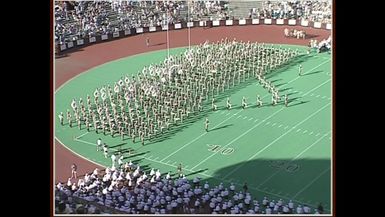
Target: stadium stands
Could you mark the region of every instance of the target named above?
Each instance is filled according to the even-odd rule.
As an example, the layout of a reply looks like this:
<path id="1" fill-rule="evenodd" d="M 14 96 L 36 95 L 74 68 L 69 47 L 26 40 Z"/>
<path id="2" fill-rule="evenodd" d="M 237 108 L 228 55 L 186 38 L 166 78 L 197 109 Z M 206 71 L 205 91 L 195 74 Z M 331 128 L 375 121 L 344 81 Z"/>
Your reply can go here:
<path id="1" fill-rule="evenodd" d="M 186 22 L 188 18 L 188 6 L 186 1 L 116 1 L 112 2 L 106 1 L 81 1 L 71 2 L 72 7 L 65 2 L 55 2 L 55 39 L 57 43 L 62 43 L 72 41 L 79 39 L 103 34 L 107 34 L 118 31 L 132 28 L 141 27 L 158 26 L 183 22 Z M 190 20 L 226 19 L 226 9 L 224 0 L 218 4 L 210 1 L 195 1 L 190 6 Z"/>
<path id="2" fill-rule="evenodd" d="M 267 1 L 262 3 L 262 7 L 256 7 L 250 8 L 249 15 L 250 18 L 261 18 L 284 19 L 302 19 L 314 22 L 331 23 L 332 14 L 331 5 L 331 0 L 304 1 L 291 0 L 289 1 Z"/>
<path id="3" fill-rule="evenodd" d="M 312 22 L 331 23 L 331 0 L 303 1 L 294 1 L 269 1 L 265 2 L 261 1 L 251 2 L 236 1 L 232 2 L 226 1 L 193 1 L 190 5 L 185 1 L 111 1 L 80 1 L 68 2 L 55 1 L 55 43 L 62 44 L 80 39 L 126 30 L 139 27 L 161 26 L 167 24 L 184 23 L 188 21 L 223 20 L 233 19 L 254 18 L 291 19 L 307 20 Z"/>

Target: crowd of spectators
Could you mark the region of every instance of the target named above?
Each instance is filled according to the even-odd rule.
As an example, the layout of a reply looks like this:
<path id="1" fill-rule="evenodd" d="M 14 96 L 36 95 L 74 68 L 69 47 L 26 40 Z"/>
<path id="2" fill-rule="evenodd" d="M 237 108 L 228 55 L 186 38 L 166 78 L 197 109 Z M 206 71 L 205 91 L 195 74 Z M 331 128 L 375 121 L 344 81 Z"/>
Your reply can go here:
<path id="1" fill-rule="evenodd" d="M 138 27 L 160 26 L 162 25 L 179 23 L 188 21 L 230 19 L 229 1 L 192 1 L 189 5 L 187 1 L 110 1 L 55 1 L 55 40 L 59 44 L 93 36 L 101 35 Z M 302 1 L 296 0 L 290 0 L 288 1 L 271 1 L 263 2 L 262 8 L 251 8 L 248 14 L 249 18 L 266 18 L 303 19 L 307 20 L 327 23 L 331 23 L 331 0 Z"/>
<path id="2" fill-rule="evenodd" d="M 323 209 L 321 205 L 317 209 L 313 209 L 306 205 L 296 205 L 293 201 L 275 200 L 265 197 L 259 201 L 250 194 L 246 182 L 243 188 L 237 187 L 232 183 L 227 187 L 223 183 L 213 186 L 205 180 L 204 184 L 197 176 L 192 180 L 187 179 L 183 174 L 173 179 L 171 173 L 161 174 L 159 170 L 152 169 L 150 172 L 142 170 L 139 165 L 134 165 L 131 161 L 126 163 L 121 169 L 107 168 L 103 172 L 97 169 L 72 183 L 73 179 L 69 178 L 67 183 L 58 183 L 55 187 L 55 192 L 56 213 L 64 214 L 75 213 L 85 213 L 89 214 L 104 213 L 149 214 L 266 214 L 319 214 L 323 213 Z"/>
<path id="3" fill-rule="evenodd" d="M 226 13 L 228 5 L 223 1 L 193 1 L 190 5 L 185 1 L 55 1 L 55 40 L 60 44 L 65 42 L 74 41 L 82 38 L 111 33 L 132 28 L 141 27 L 157 26 L 186 22 L 190 17 L 190 21 L 196 20 L 213 19 L 226 19 Z"/>
<path id="4" fill-rule="evenodd" d="M 250 9 L 249 16 L 251 18 L 261 18 L 284 19 L 302 19 L 314 22 L 331 23 L 332 15 L 332 1 L 330 0 L 293 0 L 283 1 L 267 1 L 262 3 L 262 8 L 254 8 Z"/>

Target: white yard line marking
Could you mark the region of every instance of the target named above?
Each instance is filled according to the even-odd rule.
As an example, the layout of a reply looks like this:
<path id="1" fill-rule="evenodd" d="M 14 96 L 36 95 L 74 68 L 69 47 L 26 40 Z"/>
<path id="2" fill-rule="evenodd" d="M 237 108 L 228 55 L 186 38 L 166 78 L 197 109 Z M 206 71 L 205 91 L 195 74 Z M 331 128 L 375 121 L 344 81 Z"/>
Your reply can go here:
<path id="1" fill-rule="evenodd" d="M 314 179 L 308 184 L 294 195 L 293 198 L 293 199 L 295 198 L 301 193 L 309 187 L 316 181 L 324 174 L 329 170 L 331 169 L 329 168 L 328 168 L 321 173 Z"/>
<path id="2" fill-rule="evenodd" d="M 281 138 L 290 132 L 295 128 L 309 119 L 325 108 L 331 104 L 329 103 L 319 109 L 315 112 L 309 116 L 305 119 L 296 124 L 294 127 L 287 131 L 283 134 L 277 138 L 269 144 L 260 150 L 248 159 L 248 161 L 246 161 L 235 168 L 227 174 L 224 178 L 228 177 L 230 175 L 240 168 L 241 167 L 250 160 L 252 159 L 261 153 L 265 150 L 272 145 Z"/>
<path id="3" fill-rule="evenodd" d="M 286 129 L 290 126 L 287 126 L 283 129 Z"/>
<path id="4" fill-rule="evenodd" d="M 84 132 L 86 133 L 79 135 L 81 136 L 74 137 L 77 139 L 78 139 L 89 133 L 90 132 Z"/>
<path id="5" fill-rule="evenodd" d="M 272 126 L 274 126 L 278 123 L 273 123 Z"/>
<path id="6" fill-rule="evenodd" d="M 306 130 L 302 132 L 304 133 L 303 134 L 307 132 L 307 130 Z"/>
<path id="7" fill-rule="evenodd" d="M 283 125 L 281 124 L 277 127 L 279 128 Z"/>
<path id="8" fill-rule="evenodd" d="M 206 132 L 202 134 L 189 142 L 182 146 L 180 148 L 175 151 L 171 153 L 167 156 L 161 160 L 161 162 L 163 161 L 169 157 L 180 151 L 180 150 L 194 142 L 206 134 L 208 133 Z M 213 127 L 214 128 L 216 128 L 217 127 L 231 118 L 235 115 L 236 115 L 242 111 L 241 109 L 240 111 L 239 111 L 233 115 L 229 117 L 223 121 Z"/>
<path id="9" fill-rule="evenodd" d="M 272 114 L 259 123 L 254 126 L 248 130 L 243 133 L 239 136 L 234 139 L 224 146 L 222 147 L 225 148 L 229 145 L 236 141 L 240 138 L 247 134 L 248 133 L 256 127 L 258 126 L 268 119 L 272 117 L 284 109 L 284 107 L 282 107 L 282 108 Z M 191 169 L 193 169 L 197 167 L 209 159 L 217 153 L 215 152 L 203 160 L 201 161 L 196 165 Z"/>
<path id="10" fill-rule="evenodd" d="M 246 119 L 248 117 L 246 116 L 242 119 Z"/>
<path id="11" fill-rule="evenodd" d="M 327 80 L 321 84 L 315 87 L 303 95 L 301 96 L 305 96 L 312 91 L 319 88 L 320 87 L 330 81 L 332 80 L 330 79 Z M 310 96 L 314 95 L 315 94 L 311 94 Z"/>
<path id="12" fill-rule="evenodd" d="M 320 141 L 326 136 L 330 133 L 325 134 L 323 137 L 322 137 L 318 139 L 313 143 L 305 149 L 292 159 L 289 162 L 289 163 L 294 161 L 298 158 L 304 153 Z M 261 183 L 258 185 L 258 189 L 260 187 L 267 182 L 277 174 L 281 171 L 283 170 L 281 169 L 279 169 Z"/>
<path id="13" fill-rule="evenodd" d="M 330 61 L 330 59 L 326 61 L 325 61 L 309 70 L 310 71 L 306 71 L 304 74 L 308 73 L 319 67 L 324 64 Z M 300 76 L 296 77 L 296 78 L 292 80 L 285 84 L 288 85 L 286 84 L 288 84 L 300 78 Z M 285 85 L 284 83 L 284 85 L 281 86 L 284 86 Z"/>
<path id="14" fill-rule="evenodd" d="M 252 120 L 254 118 L 250 118 L 248 121 Z"/>
<path id="15" fill-rule="evenodd" d="M 295 132 L 298 132 L 302 129 L 299 129 Z"/>

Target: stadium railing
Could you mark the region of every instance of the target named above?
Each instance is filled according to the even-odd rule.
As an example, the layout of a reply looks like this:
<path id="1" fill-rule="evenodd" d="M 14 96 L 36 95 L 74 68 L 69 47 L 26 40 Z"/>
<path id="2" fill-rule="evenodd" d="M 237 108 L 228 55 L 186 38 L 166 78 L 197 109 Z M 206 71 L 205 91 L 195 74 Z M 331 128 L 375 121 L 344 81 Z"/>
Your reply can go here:
<path id="1" fill-rule="evenodd" d="M 229 20 L 198 21 L 188 22 L 183 22 L 174 24 L 170 24 L 168 27 L 169 30 L 174 30 L 188 28 L 188 24 L 191 28 L 196 27 L 217 27 L 221 26 L 254 25 L 277 25 L 298 26 L 307 27 L 317 29 L 321 29 L 332 30 L 332 24 L 328 23 L 314 22 L 305 20 L 285 19 L 231 19 Z M 126 37 L 133 36 L 139 34 L 150 32 L 156 32 L 163 31 L 167 30 L 167 26 L 153 26 L 151 27 L 140 27 L 123 30 L 109 34 L 98 35 L 93 37 L 87 37 L 73 41 L 67 42 L 59 45 L 60 53 L 65 51 L 69 51 L 77 47 L 82 47 L 88 45 L 116 39 Z"/>

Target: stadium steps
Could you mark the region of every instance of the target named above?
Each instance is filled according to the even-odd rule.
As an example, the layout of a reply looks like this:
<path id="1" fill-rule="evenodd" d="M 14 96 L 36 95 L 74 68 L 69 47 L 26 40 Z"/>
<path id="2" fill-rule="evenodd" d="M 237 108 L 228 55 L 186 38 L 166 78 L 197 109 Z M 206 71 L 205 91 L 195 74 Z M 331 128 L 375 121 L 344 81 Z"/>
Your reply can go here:
<path id="1" fill-rule="evenodd" d="M 248 18 L 248 16 L 250 9 L 255 8 L 262 8 L 263 1 L 241 1 L 237 0 L 239 1 L 230 1 L 229 4 L 229 10 L 231 11 L 230 16 L 236 18 L 234 19 L 244 18 Z"/>

